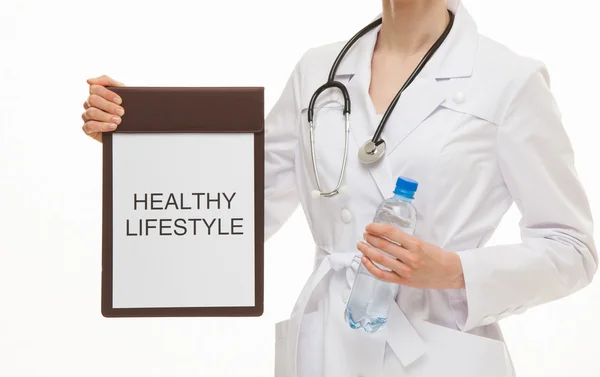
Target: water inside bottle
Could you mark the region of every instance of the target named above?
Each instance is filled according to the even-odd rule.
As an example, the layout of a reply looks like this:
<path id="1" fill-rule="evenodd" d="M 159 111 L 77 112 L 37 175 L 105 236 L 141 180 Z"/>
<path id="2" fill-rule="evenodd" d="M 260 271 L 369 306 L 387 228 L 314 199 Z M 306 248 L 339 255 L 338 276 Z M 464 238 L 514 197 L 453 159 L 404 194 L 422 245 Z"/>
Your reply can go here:
<path id="1" fill-rule="evenodd" d="M 352 329 L 356 329 L 361 328 L 370 333 L 377 331 L 386 324 L 389 305 L 394 298 L 397 291 L 397 286 L 391 285 L 379 280 L 370 274 L 361 263 L 358 271 L 351 297 L 345 310 L 345 319 Z"/>
<path id="2" fill-rule="evenodd" d="M 373 333 L 382 328 L 387 322 L 389 307 L 394 300 L 399 288 L 398 284 L 391 284 L 374 277 L 361 263 L 357 273 L 349 299 L 344 314 L 345 319 L 351 328 L 356 329 L 362 328 L 366 332 Z M 409 234 L 413 234 L 415 223 L 414 209 L 402 201 L 390 200 L 382 203 L 377 212 L 373 222 L 390 224 Z M 382 266 L 378 265 L 381 269 L 390 270 Z"/>

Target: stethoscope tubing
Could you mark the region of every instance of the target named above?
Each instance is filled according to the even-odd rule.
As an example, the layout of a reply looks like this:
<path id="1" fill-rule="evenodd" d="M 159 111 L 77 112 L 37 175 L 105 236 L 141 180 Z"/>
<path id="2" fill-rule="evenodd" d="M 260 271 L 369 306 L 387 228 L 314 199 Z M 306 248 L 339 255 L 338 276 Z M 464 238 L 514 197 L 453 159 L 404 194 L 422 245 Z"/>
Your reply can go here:
<path id="1" fill-rule="evenodd" d="M 345 56 L 358 40 L 370 31 L 383 23 L 380 17 L 364 27 L 347 42 L 337 56 L 330 70 L 327 82 L 320 86 L 313 94 L 308 105 L 307 114 L 310 130 L 311 158 L 319 196 L 331 197 L 339 193 L 344 176 L 346 167 L 349 145 L 351 102 L 349 93 L 345 85 L 335 79 L 336 72 Z M 345 118 L 345 138 L 344 151 L 341 170 L 336 186 L 332 191 L 323 192 L 320 182 L 316 160 L 315 130 L 314 119 L 314 110 L 317 98 L 328 88 L 336 88 L 340 90 L 344 99 L 343 113 Z M 429 49 L 400 89 L 386 110 L 371 140 L 359 149 L 359 159 L 365 163 L 371 163 L 378 160 L 385 153 L 385 141 L 380 137 L 391 113 L 398 102 L 401 95 L 404 91 L 416 78 L 447 37 L 454 23 L 454 14 L 448 9 L 450 18 L 449 22 L 442 34 Z"/>
<path id="2" fill-rule="evenodd" d="M 381 135 L 389 117 L 406 88 L 413 82 L 444 41 L 451 30 L 454 20 L 454 16 L 452 12 L 448 10 L 450 19 L 448 25 L 440 36 L 433 45 L 429 49 L 400 89 L 386 110 L 373 136 L 372 141 L 377 146 L 380 142 Z"/>

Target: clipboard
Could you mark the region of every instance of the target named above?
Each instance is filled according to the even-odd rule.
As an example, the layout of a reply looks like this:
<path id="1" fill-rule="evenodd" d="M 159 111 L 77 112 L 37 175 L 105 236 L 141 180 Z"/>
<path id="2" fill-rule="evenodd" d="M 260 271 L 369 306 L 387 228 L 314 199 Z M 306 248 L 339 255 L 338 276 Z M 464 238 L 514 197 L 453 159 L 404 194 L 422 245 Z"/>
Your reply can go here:
<path id="1" fill-rule="evenodd" d="M 104 317 L 242 317 L 262 316 L 264 300 L 264 87 L 108 87 L 122 98 L 125 113 L 116 131 L 103 134 L 103 199 L 101 312 Z"/>

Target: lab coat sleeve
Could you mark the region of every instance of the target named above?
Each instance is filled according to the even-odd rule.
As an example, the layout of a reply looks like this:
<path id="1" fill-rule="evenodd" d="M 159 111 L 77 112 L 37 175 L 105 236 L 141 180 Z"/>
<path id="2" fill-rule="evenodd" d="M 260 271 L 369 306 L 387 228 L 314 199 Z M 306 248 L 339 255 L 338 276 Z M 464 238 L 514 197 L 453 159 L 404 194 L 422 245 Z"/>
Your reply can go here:
<path id="1" fill-rule="evenodd" d="M 296 65 L 284 88 L 282 93 L 265 119 L 265 164 L 264 217 L 265 241 L 275 234 L 288 219 L 297 207 L 299 203 L 295 179 L 295 153 L 299 135 L 300 93 L 300 75 L 301 59 Z"/>
<path id="2" fill-rule="evenodd" d="M 498 125 L 497 138 L 497 153 L 500 169 L 506 185 L 521 214 L 521 244 L 491 246 L 458 252 L 463 268 L 465 285 L 462 302 L 452 302 L 453 306 L 467 305 L 457 309 L 467 315 L 456 320 L 460 330 L 468 331 L 480 326 L 489 324 L 515 313 L 521 313 L 529 308 L 564 297 L 584 287 L 590 283 L 597 269 L 597 253 L 594 242 L 592 216 L 586 195 L 575 170 L 572 147 L 561 122 L 561 117 L 549 88 L 549 78 L 543 65 L 520 84 L 506 109 L 503 123 Z"/>

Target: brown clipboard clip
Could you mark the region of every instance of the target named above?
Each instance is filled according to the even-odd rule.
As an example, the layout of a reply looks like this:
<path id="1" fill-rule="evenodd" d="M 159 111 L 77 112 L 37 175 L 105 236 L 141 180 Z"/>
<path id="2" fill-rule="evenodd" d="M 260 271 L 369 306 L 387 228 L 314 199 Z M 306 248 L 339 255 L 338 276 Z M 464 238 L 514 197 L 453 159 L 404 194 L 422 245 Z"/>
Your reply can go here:
<path id="1" fill-rule="evenodd" d="M 113 307 L 113 143 L 112 133 L 104 133 L 103 139 L 102 272 L 101 297 L 101 312 L 104 317 L 251 317 L 262 315 L 264 306 L 264 88 L 260 87 L 108 87 L 122 98 L 126 113 L 115 133 L 254 133 L 254 224 L 255 235 L 254 275 L 255 279 L 254 306 L 224 307 L 157 307 L 117 308 Z"/>

